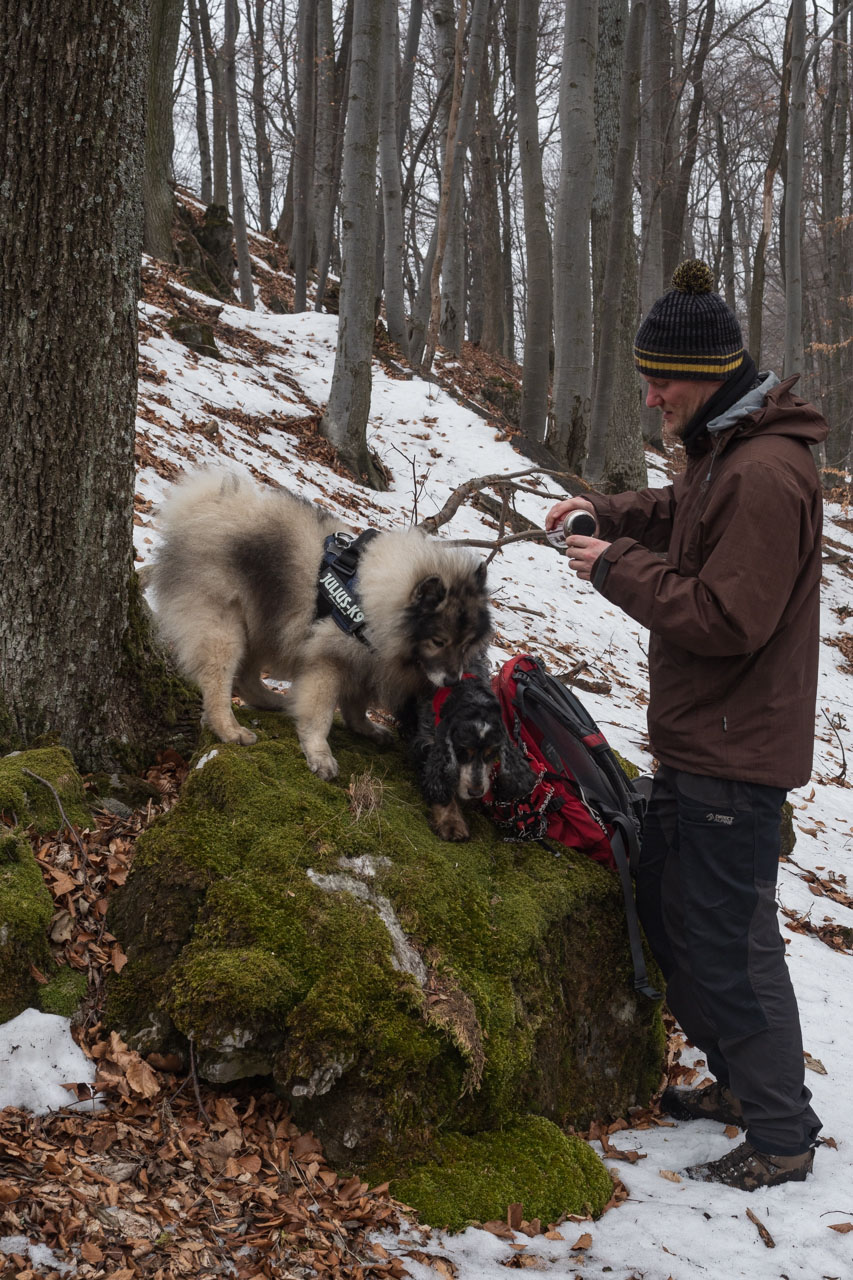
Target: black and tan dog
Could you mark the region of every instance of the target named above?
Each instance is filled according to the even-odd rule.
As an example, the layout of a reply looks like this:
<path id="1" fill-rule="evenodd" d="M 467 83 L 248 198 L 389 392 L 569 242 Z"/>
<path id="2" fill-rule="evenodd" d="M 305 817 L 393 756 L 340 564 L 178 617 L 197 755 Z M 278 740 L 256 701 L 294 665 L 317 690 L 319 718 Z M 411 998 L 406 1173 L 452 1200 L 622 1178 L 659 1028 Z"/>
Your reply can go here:
<path id="1" fill-rule="evenodd" d="M 318 581 L 326 540 L 343 526 L 332 514 L 282 489 L 263 488 L 237 473 L 207 470 L 177 485 L 160 512 L 163 539 L 149 576 L 160 627 L 183 672 L 203 691 L 203 717 L 220 740 L 248 744 L 257 736 L 237 722 L 232 711 L 232 692 L 253 707 L 288 711 L 295 719 L 299 740 L 311 770 L 328 781 L 339 772 L 327 740 L 336 706 L 350 728 L 383 743 L 391 734 L 365 716 L 367 708 L 381 706 L 395 714 L 404 703 L 457 680 L 487 644 L 491 629 L 484 562 L 471 552 L 445 546 L 415 530 L 377 533 L 363 550 L 358 564 L 357 599 L 364 618 L 361 640 L 339 628 L 331 616 L 318 617 Z M 264 685 L 261 673 L 294 683 L 287 700 Z"/>
<path id="2" fill-rule="evenodd" d="M 498 801 L 516 800 L 528 794 L 536 783 L 536 775 L 529 767 L 524 756 L 512 742 L 502 719 L 500 704 L 483 669 L 466 672 L 461 682 L 442 690 L 420 703 L 417 731 L 412 741 L 412 753 L 422 792 L 431 809 L 431 825 L 443 840 L 466 840 L 470 833 L 458 801 L 479 800 L 491 789 Z"/>

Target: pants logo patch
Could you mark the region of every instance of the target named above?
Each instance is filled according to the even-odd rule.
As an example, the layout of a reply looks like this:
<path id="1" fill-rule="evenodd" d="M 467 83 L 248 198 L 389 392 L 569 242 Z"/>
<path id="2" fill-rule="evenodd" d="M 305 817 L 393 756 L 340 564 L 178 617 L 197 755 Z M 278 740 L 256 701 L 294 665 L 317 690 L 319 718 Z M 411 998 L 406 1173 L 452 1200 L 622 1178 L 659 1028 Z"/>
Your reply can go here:
<path id="1" fill-rule="evenodd" d="M 721 825 L 731 826 L 734 821 L 733 815 L 709 813 L 706 813 L 706 822 Z"/>

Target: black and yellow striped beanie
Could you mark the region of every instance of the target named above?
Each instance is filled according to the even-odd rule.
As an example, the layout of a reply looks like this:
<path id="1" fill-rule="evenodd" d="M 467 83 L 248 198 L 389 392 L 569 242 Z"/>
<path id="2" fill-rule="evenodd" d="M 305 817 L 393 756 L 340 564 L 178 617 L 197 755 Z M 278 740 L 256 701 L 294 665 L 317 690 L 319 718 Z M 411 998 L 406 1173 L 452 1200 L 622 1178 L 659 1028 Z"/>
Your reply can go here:
<path id="1" fill-rule="evenodd" d="M 741 365 L 744 355 L 743 338 L 738 320 L 723 299 L 713 291 L 713 276 L 707 264 L 697 258 L 680 263 L 672 275 L 672 289 L 655 302 L 636 334 L 634 346 L 634 358 L 638 370 L 647 377 L 664 379 L 725 380 Z"/>

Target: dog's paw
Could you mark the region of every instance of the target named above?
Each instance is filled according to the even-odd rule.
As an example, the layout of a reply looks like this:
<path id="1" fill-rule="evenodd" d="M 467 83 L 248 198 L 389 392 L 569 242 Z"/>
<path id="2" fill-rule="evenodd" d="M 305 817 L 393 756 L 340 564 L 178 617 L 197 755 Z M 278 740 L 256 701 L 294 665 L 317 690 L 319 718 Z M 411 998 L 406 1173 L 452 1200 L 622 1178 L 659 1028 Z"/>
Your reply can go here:
<path id="1" fill-rule="evenodd" d="M 434 805 L 432 810 L 431 823 L 436 833 L 443 841 L 463 841 L 468 839 L 470 833 L 463 817 L 457 805 L 452 802 L 449 806 Z"/>
<path id="2" fill-rule="evenodd" d="M 328 750 L 324 753 L 316 752 L 305 755 L 310 770 L 323 780 L 330 781 L 337 777 L 339 770 L 338 763 Z"/>
<path id="3" fill-rule="evenodd" d="M 252 745 L 257 741 L 257 734 L 249 729 L 237 724 L 233 729 L 229 729 L 224 732 L 217 734 L 221 741 L 234 743 L 247 746 Z"/>

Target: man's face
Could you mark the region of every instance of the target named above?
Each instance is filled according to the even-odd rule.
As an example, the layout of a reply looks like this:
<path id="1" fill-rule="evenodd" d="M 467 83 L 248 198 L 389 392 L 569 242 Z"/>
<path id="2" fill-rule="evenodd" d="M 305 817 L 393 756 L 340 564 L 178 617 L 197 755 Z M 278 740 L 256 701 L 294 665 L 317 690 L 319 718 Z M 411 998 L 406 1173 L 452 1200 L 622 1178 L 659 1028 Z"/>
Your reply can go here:
<path id="1" fill-rule="evenodd" d="M 652 408 L 660 408 L 662 415 L 664 436 L 681 440 L 686 426 L 693 416 L 711 397 L 721 385 L 721 381 L 707 381 L 691 379 L 666 379 L 652 378 L 642 375 L 647 385 L 646 406 Z"/>

